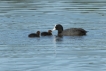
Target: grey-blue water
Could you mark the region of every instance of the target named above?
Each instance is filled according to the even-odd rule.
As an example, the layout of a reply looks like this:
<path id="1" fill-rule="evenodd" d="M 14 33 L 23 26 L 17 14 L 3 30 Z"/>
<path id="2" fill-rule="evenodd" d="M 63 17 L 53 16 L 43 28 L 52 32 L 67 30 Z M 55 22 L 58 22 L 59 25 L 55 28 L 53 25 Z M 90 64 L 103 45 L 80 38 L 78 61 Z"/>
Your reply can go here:
<path id="1" fill-rule="evenodd" d="M 0 71 L 106 71 L 106 1 L 104 0 L 0 0 Z M 39 30 L 39 31 L 43 32 L 44 31 L 48 31 L 49 29 L 53 29 L 54 25 L 59 23 L 63 25 L 64 29 L 65 29 L 73 27 L 83 28 L 88 31 L 87 35 L 85 36 L 65 36 L 61 38 L 60 37 L 56 37 L 57 33 L 57 31 L 53 31 L 53 36 L 47 37 L 48 36 L 44 37 L 42 36 L 39 38 L 28 38 L 28 34 L 33 33 Z"/>

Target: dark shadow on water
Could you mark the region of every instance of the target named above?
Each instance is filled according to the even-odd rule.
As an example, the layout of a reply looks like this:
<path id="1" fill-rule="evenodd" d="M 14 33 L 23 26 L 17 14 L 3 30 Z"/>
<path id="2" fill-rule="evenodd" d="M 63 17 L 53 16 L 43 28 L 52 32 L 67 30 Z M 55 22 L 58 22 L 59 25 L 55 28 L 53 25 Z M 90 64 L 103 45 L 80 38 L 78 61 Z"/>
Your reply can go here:
<path id="1" fill-rule="evenodd" d="M 79 40 L 84 40 L 85 37 L 88 37 L 86 36 L 64 36 L 58 37 L 60 36 L 54 36 L 54 40 L 57 42 L 68 41 L 77 41 L 75 40 L 79 41 L 77 40 L 81 41 Z"/>
<path id="2" fill-rule="evenodd" d="M 54 36 L 54 40 L 57 41 L 63 41 L 63 36 L 59 37 L 60 36 Z"/>

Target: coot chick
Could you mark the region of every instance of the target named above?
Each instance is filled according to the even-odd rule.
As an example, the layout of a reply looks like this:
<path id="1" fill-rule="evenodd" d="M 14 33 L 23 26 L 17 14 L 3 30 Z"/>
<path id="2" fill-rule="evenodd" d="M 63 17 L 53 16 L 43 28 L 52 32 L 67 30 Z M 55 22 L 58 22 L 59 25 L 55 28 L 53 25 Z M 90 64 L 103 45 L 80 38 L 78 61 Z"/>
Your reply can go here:
<path id="1" fill-rule="evenodd" d="M 63 29 L 62 25 L 58 24 L 56 25 L 55 26 L 53 30 L 58 30 L 58 36 L 81 36 L 86 35 L 87 31 L 81 28 L 71 28 L 64 30 Z"/>
<path id="2" fill-rule="evenodd" d="M 52 35 L 52 31 L 50 30 L 47 31 L 49 32 L 43 32 L 42 31 L 41 36 L 51 36 Z"/>
<path id="3" fill-rule="evenodd" d="M 37 33 L 32 33 L 27 36 L 30 37 L 32 38 L 35 37 L 40 37 L 40 31 L 35 32 Z"/>

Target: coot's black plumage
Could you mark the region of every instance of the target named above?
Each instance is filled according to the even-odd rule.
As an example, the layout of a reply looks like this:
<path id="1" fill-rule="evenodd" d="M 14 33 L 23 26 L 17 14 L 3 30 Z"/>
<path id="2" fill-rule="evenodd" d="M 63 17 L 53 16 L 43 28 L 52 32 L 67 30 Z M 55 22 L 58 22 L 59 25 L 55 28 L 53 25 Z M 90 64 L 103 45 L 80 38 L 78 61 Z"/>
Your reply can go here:
<path id="1" fill-rule="evenodd" d="M 37 33 L 32 33 L 27 36 L 30 37 L 32 38 L 33 37 L 40 37 L 40 31 L 35 32 Z"/>
<path id="2" fill-rule="evenodd" d="M 41 36 L 51 36 L 52 35 L 52 31 L 50 30 L 47 31 L 49 32 L 43 32 L 42 31 Z"/>
<path id="3" fill-rule="evenodd" d="M 56 25 L 55 26 L 53 30 L 58 30 L 58 36 L 81 36 L 86 35 L 87 31 L 81 28 L 72 28 L 64 30 L 63 29 L 62 25 L 58 24 Z"/>

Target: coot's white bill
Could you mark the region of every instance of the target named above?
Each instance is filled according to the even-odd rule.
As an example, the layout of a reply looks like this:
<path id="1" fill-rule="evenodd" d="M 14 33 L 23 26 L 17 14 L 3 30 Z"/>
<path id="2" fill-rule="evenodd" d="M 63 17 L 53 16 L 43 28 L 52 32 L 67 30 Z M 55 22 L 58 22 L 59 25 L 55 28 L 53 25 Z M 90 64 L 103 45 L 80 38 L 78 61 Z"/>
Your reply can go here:
<path id="1" fill-rule="evenodd" d="M 53 29 L 52 30 L 52 31 L 56 30 L 55 26 L 56 28 L 56 24 Z"/>

